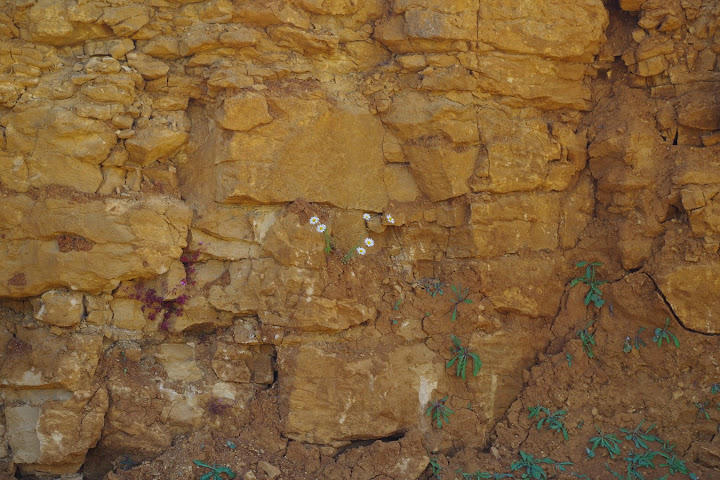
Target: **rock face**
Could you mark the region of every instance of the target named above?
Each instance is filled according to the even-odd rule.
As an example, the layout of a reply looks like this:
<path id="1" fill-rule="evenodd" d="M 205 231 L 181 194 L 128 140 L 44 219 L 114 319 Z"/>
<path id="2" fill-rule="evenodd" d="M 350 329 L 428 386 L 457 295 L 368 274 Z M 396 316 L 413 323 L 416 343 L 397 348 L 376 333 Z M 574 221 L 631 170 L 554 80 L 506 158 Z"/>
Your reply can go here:
<path id="1" fill-rule="evenodd" d="M 193 457 L 214 465 L 231 444 L 215 445 L 204 427 L 219 429 L 232 445 L 252 445 L 233 466 L 242 478 L 417 478 L 443 454 L 487 450 L 492 439 L 507 438 L 508 410 L 528 385 L 529 368 L 572 341 L 568 317 L 594 318 L 570 284 L 579 261 L 599 261 L 598 274 L 620 298 L 632 298 L 622 287 L 641 290 L 633 312 L 647 310 L 696 333 L 719 335 L 720 164 L 719 7 L 716 1 L 592 0 L 312 0 L 233 2 L 228 0 L 83 2 L 0 0 L 0 476 L 84 474 L 89 478 L 122 478 L 131 467 L 199 441 Z M 138 466 L 136 478 L 198 478 L 186 454 L 174 471 L 172 458 Z M 454 339 L 483 360 L 481 371 L 462 380 L 447 364 L 460 349 Z M 426 412 L 442 398 L 455 413 L 440 430 Z M 686 448 L 706 465 L 713 463 L 704 444 Z M 628 286 L 618 280 L 637 270 L 644 280 Z"/>
<path id="2" fill-rule="evenodd" d="M 142 200 L 103 198 L 78 201 L 62 197 L 35 198 L 24 194 L 6 196 L 0 199 L 0 210 L 6 230 L 0 240 L 6 261 L 0 281 L 0 294 L 12 297 L 24 297 L 40 293 L 55 287 L 65 287 L 75 290 L 90 292 L 110 291 L 123 280 L 160 274 L 168 269 L 171 261 L 179 257 L 185 244 L 191 215 L 188 207 L 172 198 L 152 196 Z"/>

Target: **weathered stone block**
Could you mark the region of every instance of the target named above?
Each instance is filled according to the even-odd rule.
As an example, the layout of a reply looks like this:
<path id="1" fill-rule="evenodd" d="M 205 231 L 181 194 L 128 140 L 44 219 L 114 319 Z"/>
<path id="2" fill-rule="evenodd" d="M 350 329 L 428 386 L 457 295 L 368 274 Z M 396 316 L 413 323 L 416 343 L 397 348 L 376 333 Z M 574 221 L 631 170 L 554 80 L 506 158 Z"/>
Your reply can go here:
<path id="1" fill-rule="evenodd" d="M 300 197 L 315 202 L 325 202 L 344 208 L 382 210 L 388 200 L 388 194 L 383 182 L 384 160 L 382 148 L 384 133 L 381 122 L 369 113 L 336 110 L 329 105 L 320 91 L 313 90 L 302 97 L 268 95 L 267 99 L 277 115 L 274 121 L 244 133 L 235 133 L 226 150 L 212 164 L 217 190 L 215 201 L 226 202 L 276 203 L 293 201 Z M 188 165 L 188 169 L 206 168 L 199 165 Z"/>
<path id="2" fill-rule="evenodd" d="M 169 70 L 169 65 L 161 60 L 139 53 L 132 52 L 127 54 L 128 65 L 135 69 L 146 79 L 155 79 L 160 78 L 167 74 Z"/>
<path id="3" fill-rule="evenodd" d="M 172 380 L 180 380 L 188 382 L 192 382 L 202 379 L 203 375 L 195 360 L 194 349 L 193 345 L 183 344 L 163 344 L 159 346 L 155 356 L 166 371 L 168 376 Z"/>
<path id="4" fill-rule="evenodd" d="M 28 329 L 18 327 L 16 345 L 12 352 L 7 354 L 3 363 L 0 367 L 0 386 L 17 389 L 36 388 L 61 388 L 71 391 L 78 390 L 90 383 L 98 364 L 102 346 L 102 335 L 77 334 L 56 336 L 44 329 Z"/>
<path id="5" fill-rule="evenodd" d="M 147 321 L 142 309 L 142 304 L 139 300 L 116 298 L 110 301 L 110 307 L 112 310 L 112 325 L 118 328 L 133 330 L 142 330 L 145 326 Z"/>
<path id="6" fill-rule="evenodd" d="M 720 270 L 720 266 L 716 263 L 703 263 L 679 265 L 671 268 L 656 277 L 658 287 L 685 327 L 692 330 L 709 334 L 720 334 Z"/>
<path id="7" fill-rule="evenodd" d="M 48 325 L 62 327 L 71 327 L 79 323 L 84 313 L 83 298 L 83 293 L 54 290 L 44 293 L 35 304 L 35 318 L 40 321 Z"/>
<path id="8" fill-rule="evenodd" d="M 568 108 L 576 110 L 585 110 L 589 109 L 590 90 L 582 81 L 586 72 L 585 64 L 564 62 L 528 55 L 513 55 L 497 52 L 478 55 L 477 66 L 472 68 L 480 73 L 478 79 L 480 87 L 487 92 L 509 97 L 519 97 L 521 101 L 511 102 L 514 106 L 531 105 L 542 109 L 553 110 Z"/>
<path id="9" fill-rule="evenodd" d="M 171 157 L 179 151 L 186 143 L 189 137 L 183 126 L 159 120 L 147 122 L 149 123 L 136 131 L 136 135 L 132 138 L 126 140 L 125 145 L 128 152 L 130 161 L 137 163 L 142 166 L 146 166 L 157 160 Z"/>
<path id="10" fill-rule="evenodd" d="M 32 400 L 27 404 L 10 408 L 9 416 L 7 410 L 9 439 L 14 455 L 14 461 L 18 464 L 23 474 L 69 474 L 77 472 L 84 462 L 87 451 L 95 446 L 100 437 L 108 404 L 108 393 L 104 387 L 97 390 L 83 390 L 72 393 L 68 392 L 65 398 L 50 398 L 40 404 L 34 404 Z"/>
<path id="11" fill-rule="evenodd" d="M 582 0 L 569 3 L 563 0 L 544 0 L 536 1 L 514 0 L 481 0 L 479 5 L 478 40 L 487 43 L 504 52 L 527 54 L 586 62 L 591 62 L 606 39 L 604 33 L 609 21 L 607 12 L 601 0 Z"/>
<path id="12" fill-rule="evenodd" d="M 148 196 L 141 200 L 111 198 L 76 202 L 68 198 L 40 198 L 35 200 L 25 195 L 0 198 L 0 222 L 7 227 L 5 237 L 0 240 L 0 249 L 5 252 L 0 271 L 0 296 L 19 297 L 37 295 L 47 290 L 61 286 L 93 293 L 114 288 L 122 280 L 162 273 L 168 269 L 172 260 L 180 257 L 192 214 L 187 206 L 170 197 Z"/>
<path id="13" fill-rule="evenodd" d="M 531 197 L 518 194 L 509 194 L 498 196 L 481 195 L 473 198 L 471 205 L 471 223 L 477 254 L 482 257 L 488 257 L 513 253 L 526 249 L 533 251 L 558 249 L 558 230 L 560 219 L 560 196 L 556 194 L 536 194 Z"/>
<path id="14" fill-rule="evenodd" d="M 464 195 L 470 191 L 468 183 L 474 172 L 480 148 L 475 146 L 460 148 L 444 141 L 429 139 L 424 142 L 419 141 L 404 147 L 404 153 L 410 161 L 411 170 L 420 190 L 432 201 L 439 201 Z"/>
<path id="15" fill-rule="evenodd" d="M 384 437 L 405 429 L 418 422 L 431 399 L 434 391 L 445 377 L 443 361 L 436 358 L 436 354 L 423 344 L 398 347 L 385 354 L 352 353 L 316 345 L 307 344 L 295 347 L 283 347 L 278 350 L 279 388 L 289 408 L 289 414 L 284 425 L 285 434 L 290 438 L 312 443 L 341 445 L 356 439 Z"/>
<path id="16" fill-rule="evenodd" d="M 268 112 L 268 105 L 263 95 L 255 92 L 248 91 L 226 98 L 218 115 L 218 122 L 222 128 L 238 131 L 248 131 L 257 126 L 271 122 L 273 118 Z"/>
<path id="17" fill-rule="evenodd" d="M 466 11 L 450 14 L 441 13 L 430 9 L 412 8 L 405 12 L 405 25 L 404 30 L 406 35 L 410 38 L 415 38 L 433 40 L 475 40 L 477 36 L 476 11 Z"/>

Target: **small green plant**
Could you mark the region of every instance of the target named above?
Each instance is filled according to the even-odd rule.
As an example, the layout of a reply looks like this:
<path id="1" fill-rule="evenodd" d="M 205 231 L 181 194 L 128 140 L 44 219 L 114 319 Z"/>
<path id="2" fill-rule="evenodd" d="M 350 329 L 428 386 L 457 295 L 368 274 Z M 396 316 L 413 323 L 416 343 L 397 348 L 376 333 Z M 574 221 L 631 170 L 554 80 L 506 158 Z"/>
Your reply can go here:
<path id="1" fill-rule="evenodd" d="M 224 480 L 231 479 L 235 478 L 235 473 L 229 467 L 214 465 L 211 466 L 197 460 L 192 461 L 198 466 L 210 469 L 210 471 L 202 475 L 199 480 Z M 223 474 L 227 474 L 227 478 L 222 476 Z"/>
<path id="2" fill-rule="evenodd" d="M 520 451 L 521 460 L 511 464 L 510 469 L 511 471 L 515 471 L 525 469 L 525 471 L 520 478 L 526 479 L 547 480 L 547 475 L 543 469 L 541 464 L 550 464 L 555 465 L 556 469 L 560 471 L 565 471 L 566 466 L 573 464 L 570 462 L 557 462 L 547 457 L 540 459 L 536 459 L 531 455 L 524 452 Z"/>
<path id="3" fill-rule="evenodd" d="M 538 417 L 537 429 L 540 430 L 544 425 L 549 429 L 561 433 L 566 441 L 568 440 L 568 434 L 564 424 L 564 416 L 567 412 L 564 410 L 560 410 L 550 414 L 550 410 L 539 404 L 534 407 L 527 408 L 530 412 L 528 418 Z M 539 418 L 541 414 L 545 414 L 543 418 Z"/>
<path id="4" fill-rule="evenodd" d="M 447 396 L 437 401 L 430 404 L 426 412 L 426 416 L 432 416 L 433 421 L 435 422 L 438 428 L 442 428 L 443 424 L 443 420 L 447 424 L 449 424 L 449 415 L 454 414 L 454 411 L 452 410 L 444 404 L 448 397 Z"/>
<path id="5" fill-rule="evenodd" d="M 605 466 L 607 470 L 620 480 L 646 480 L 644 475 L 637 468 L 656 468 L 653 462 L 653 458 L 658 455 L 658 452 L 646 452 L 642 454 L 636 454 L 631 451 L 625 459 L 627 462 L 627 475 L 624 476 L 612 470 L 606 463 Z"/>
<path id="6" fill-rule="evenodd" d="M 640 327 L 637 332 L 633 341 L 629 336 L 625 338 L 625 341 L 623 349 L 624 353 L 629 353 L 633 347 L 639 350 L 641 346 L 646 346 L 646 343 L 641 339 L 641 334 L 645 329 L 644 327 Z"/>
<path id="7" fill-rule="evenodd" d="M 579 337 L 582 342 L 584 351 L 591 360 L 594 356 L 594 353 L 591 347 L 596 345 L 595 340 L 595 333 L 589 333 L 589 328 L 593 322 L 590 322 L 584 329 L 580 330 L 576 333 L 576 336 Z"/>
<path id="8" fill-rule="evenodd" d="M 661 453 L 659 454 L 665 458 L 666 463 L 660 464 L 658 466 L 664 467 L 668 467 L 671 475 L 673 475 L 676 473 L 687 474 L 689 473 L 685 465 L 685 461 L 679 459 L 674 455 L 670 456 L 666 454 Z"/>
<path id="9" fill-rule="evenodd" d="M 663 443 L 661 439 L 655 435 L 651 435 L 650 432 L 655 426 L 655 424 L 651 425 L 645 432 L 640 431 L 644 421 L 643 421 L 633 430 L 621 428 L 620 430 L 624 433 L 626 433 L 626 440 L 631 441 L 635 444 L 636 448 L 642 448 L 649 451 L 649 448 L 645 442 L 650 442 L 654 441 L 659 443 Z"/>
<path id="10" fill-rule="evenodd" d="M 473 363 L 473 376 L 477 376 L 479 371 L 482 366 L 482 362 L 479 356 L 475 353 L 469 351 L 464 347 L 462 347 L 460 340 L 454 335 L 450 336 L 455 346 L 451 348 L 451 352 L 456 355 L 451 360 L 447 362 L 446 367 L 450 369 L 457 360 L 456 375 L 462 378 L 463 381 L 466 381 L 466 368 L 468 359 L 472 359 Z"/>
<path id="11" fill-rule="evenodd" d="M 432 457 L 431 459 L 430 457 L 430 465 L 432 472 L 432 473 L 436 478 L 441 479 L 440 473 L 443 469 L 443 468 L 439 463 L 437 458 L 436 457 Z"/>
<path id="12" fill-rule="evenodd" d="M 442 288 L 446 285 L 436 278 L 422 278 L 424 279 L 418 280 L 418 284 L 423 287 L 428 294 L 429 295 L 434 298 L 437 295 L 446 295 Z"/>
<path id="13" fill-rule="evenodd" d="M 472 300 L 468 299 L 469 287 L 464 289 L 460 286 L 451 285 L 451 288 L 455 294 L 456 298 L 450 300 L 454 305 L 452 312 L 451 321 L 453 322 L 457 319 L 459 305 L 463 303 L 472 303 Z"/>
<path id="14" fill-rule="evenodd" d="M 608 452 L 611 459 L 614 459 L 615 455 L 620 455 L 621 451 L 619 446 L 622 442 L 622 440 L 618 439 L 616 435 L 612 434 L 603 434 L 601 430 L 597 427 L 595 427 L 599 435 L 598 437 L 594 437 L 589 440 L 592 444 L 592 448 L 586 450 L 590 458 L 595 456 L 594 450 L 599 446 L 605 448 Z"/>
<path id="15" fill-rule="evenodd" d="M 703 403 L 696 403 L 694 404 L 695 406 L 698 410 L 698 414 L 697 416 L 701 418 L 704 417 L 706 420 L 710 420 L 710 416 L 709 413 L 706 408 L 709 404 L 711 402 L 707 401 Z"/>
<path id="16" fill-rule="evenodd" d="M 664 328 L 656 328 L 654 338 L 653 336 L 653 341 L 656 342 L 659 347 L 661 346 L 664 339 L 669 345 L 671 340 L 675 344 L 676 348 L 680 348 L 680 343 L 676 336 L 673 335 L 668 329 L 670 321 L 669 317 L 666 317 L 666 322 Z"/>
<path id="17" fill-rule="evenodd" d="M 572 367 L 572 360 L 573 356 L 568 353 L 566 353 L 566 360 L 567 362 L 569 367 Z"/>
<path id="18" fill-rule="evenodd" d="M 589 290 L 585 298 L 584 304 L 587 306 L 592 301 L 596 308 L 601 308 L 605 302 L 602 298 L 603 293 L 598 287 L 607 282 L 596 279 L 596 272 L 595 268 L 603 264 L 599 262 L 589 262 L 581 261 L 576 266 L 577 268 L 581 268 L 585 267 L 585 275 L 572 280 L 570 286 L 573 287 L 581 282 L 589 286 Z"/>
<path id="19" fill-rule="evenodd" d="M 720 393 L 720 383 L 714 383 L 716 384 L 712 384 L 710 390 L 711 394 L 715 394 Z"/>

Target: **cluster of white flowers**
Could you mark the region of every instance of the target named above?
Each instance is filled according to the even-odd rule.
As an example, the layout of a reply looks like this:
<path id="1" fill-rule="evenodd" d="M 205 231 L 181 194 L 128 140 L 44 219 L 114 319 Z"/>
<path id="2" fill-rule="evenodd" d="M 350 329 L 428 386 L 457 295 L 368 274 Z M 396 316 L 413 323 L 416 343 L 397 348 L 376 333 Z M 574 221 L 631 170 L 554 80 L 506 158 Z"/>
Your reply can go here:
<path id="1" fill-rule="evenodd" d="M 322 233 L 326 231 L 327 227 L 325 224 L 320 224 L 319 221 L 320 221 L 318 217 L 317 216 L 313 216 L 312 218 L 311 216 L 309 223 L 312 225 L 317 225 L 316 230 L 320 233 Z"/>
<path id="2" fill-rule="evenodd" d="M 394 218 L 389 213 L 385 215 L 385 217 L 386 221 L 390 224 L 394 224 L 395 222 Z M 369 221 L 372 217 L 373 216 L 369 213 L 365 213 L 364 212 L 363 217 L 366 221 Z"/>
<path id="3" fill-rule="evenodd" d="M 354 250 L 350 250 L 343 260 L 343 262 L 347 262 L 355 254 L 363 256 L 367 253 L 367 248 L 373 247 L 375 243 L 372 238 L 366 237 L 363 242 L 365 246 L 357 246 Z M 331 248 L 331 241 L 325 232 L 327 231 L 327 226 L 320 222 L 320 218 L 317 216 L 312 216 L 309 220 L 310 225 L 312 225 L 316 227 L 317 232 L 326 234 L 326 251 L 328 254 Z M 369 213 L 363 213 L 363 219 L 367 221 L 371 219 L 372 215 Z M 390 223 L 394 223 L 394 220 L 390 214 L 386 214 L 385 219 Z"/>

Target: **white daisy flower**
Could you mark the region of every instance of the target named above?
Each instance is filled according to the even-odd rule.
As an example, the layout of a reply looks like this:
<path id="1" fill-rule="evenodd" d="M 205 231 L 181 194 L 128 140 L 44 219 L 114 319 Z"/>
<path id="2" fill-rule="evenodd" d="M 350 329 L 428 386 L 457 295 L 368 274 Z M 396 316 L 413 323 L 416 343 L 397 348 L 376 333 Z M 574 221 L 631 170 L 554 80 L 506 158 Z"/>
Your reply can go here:
<path id="1" fill-rule="evenodd" d="M 367 247 L 372 247 L 374 245 L 374 241 L 370 238 L 365 238 L 364 242 Z"/>
<path id="2" fill-rule="evenodd" d="M 312 225 L 318 224 L 320 220 L 319 219 L 317 216 L 314 216 L 310 218 L 309 223 Z"/>
<path id="3" fill-rule="evenodd" d="M 316 227 L 316 228 L 319 233 L 321 233 L 325 232 L 326 228 L 327 228 L 325 224 L 321 224 Z"/>
<path id="4" fill-rule="evenodd" d="M 366 221 L 371 219 L 371 215 L 369 213 L 365 213 L 363 216 L 364 220 L 366 220 Z"/>
<path id="5" fill-rule="evenodd" d="M 387 222 L 391 224 L 394 224 L 394 218 L 389 214 L 387 214 L 386 217 Z"/>
<path id="6" fill-rule="evenodd" d="M 356 250 L 359 255 L 364 255 L 366 254 L 366 250 L 362 247 L 358 247 Z"/>

